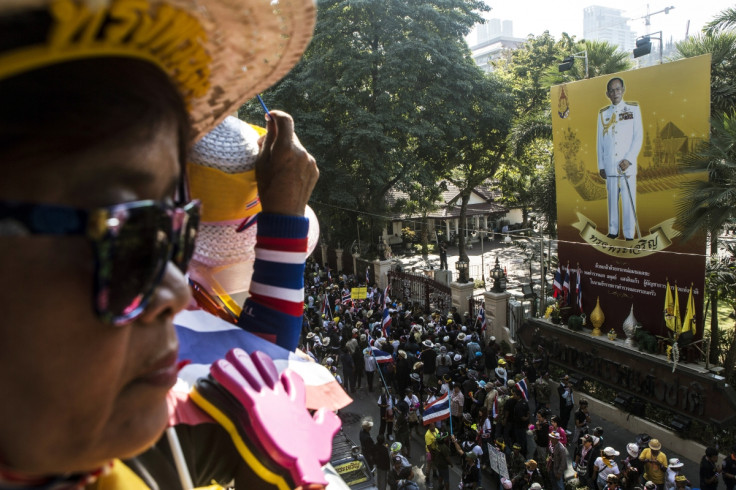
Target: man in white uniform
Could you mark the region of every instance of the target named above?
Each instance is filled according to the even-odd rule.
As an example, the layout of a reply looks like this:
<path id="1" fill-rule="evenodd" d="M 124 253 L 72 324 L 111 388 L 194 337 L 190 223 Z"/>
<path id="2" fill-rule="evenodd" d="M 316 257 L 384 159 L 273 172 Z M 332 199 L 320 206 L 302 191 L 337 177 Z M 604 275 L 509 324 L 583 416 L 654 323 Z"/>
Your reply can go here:
<path id="1" fill-rule="evenodd" d="M 637 102 L 624 102 L 623 97 L 625 90 L 622 78 L 615 77 L 608 81 L 606 93 L 612 104 L 599 111 L 597 123 L 597 154 L 599 173 L 606 181 L 608 197 L 608 238 L 618 239 L 620 229 L 619 220 L 619 198 L 621 203 L 621 217 L 624 239 L 633 240 L 636 227 L 636 186 L 637 158 L 642 145 L 643 135 L 641 112 Z"/>

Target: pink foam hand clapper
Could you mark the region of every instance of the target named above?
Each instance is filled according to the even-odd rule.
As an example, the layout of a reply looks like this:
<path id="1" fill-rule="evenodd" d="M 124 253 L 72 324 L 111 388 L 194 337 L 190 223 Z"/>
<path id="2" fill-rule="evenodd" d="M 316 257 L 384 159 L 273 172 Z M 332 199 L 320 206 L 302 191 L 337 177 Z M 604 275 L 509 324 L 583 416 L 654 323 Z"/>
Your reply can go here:
<path id="1" fill-rule="evenodd" d="M 227 353 L 226 358 L 213 363 L 210 371 L 213 378 L 237 399 L 247 411 L 256 437 L 264 450 L 275 462 L 289 471 L 296 485 L 327 484 L 321 468 L 330 459 L 333 438 L 341 423 L 338 417 L 331 411 L 321 408 L 312 416 L 305 407 L 306 397 L 304 382 L 301 376 L 286 368 L 280 376 L 270 356 L 257 351 L 250 355 L 237 347 Z"/>

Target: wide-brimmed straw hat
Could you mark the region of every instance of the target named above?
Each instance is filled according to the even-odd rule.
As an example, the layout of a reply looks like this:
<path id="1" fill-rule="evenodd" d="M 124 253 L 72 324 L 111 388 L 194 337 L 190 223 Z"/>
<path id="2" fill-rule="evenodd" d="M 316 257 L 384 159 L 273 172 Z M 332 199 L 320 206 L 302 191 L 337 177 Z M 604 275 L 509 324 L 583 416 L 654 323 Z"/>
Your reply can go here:
<path id="1" fill-rule="evenodd" d="M 19 21 L 29 25 L 20 27 L 29 31 L 46 27 L 49 33 L 37 42 L 0 52 L 0 80 L 51 65 L 75 60 L 105 57 L 133 58 L 152 63 L 168 74 L 187 104 L 193 128 L 192 142 L 205 134 L 245 102 L 283 78 L 299 60 L 311 39 L 316 17 L 315 0 L 219 0 L 79 0 L 0 0 L 0 16 L 28 12 L 33 15 L 18 16 Z"/>

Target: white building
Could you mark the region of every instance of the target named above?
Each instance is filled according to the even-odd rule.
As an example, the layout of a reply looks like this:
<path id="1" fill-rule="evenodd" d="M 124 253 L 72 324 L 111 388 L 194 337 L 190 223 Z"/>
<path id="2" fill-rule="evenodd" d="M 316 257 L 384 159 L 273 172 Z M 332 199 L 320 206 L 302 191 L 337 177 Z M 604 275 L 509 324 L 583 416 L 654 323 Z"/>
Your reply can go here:
<path id="1" fill-rule="evenodd" d="M 632 31 L 628 24 L 629 19 L 623 16 L 623 10 L 600 6 L 589 6 L 584 9 L 583 30 L 583 37 L 587 40 L 591 40 L 606 41 L 613 45 L 617 45 L 621 51 L 630 51 L 635 47 L 636 33 Z"/>
<path id="2" fill-rule="evenodd" d="M 473 58 L 477 65 L 487 72 L 493 71 L 493 63 L 507 55 L 509 51 L 513 50 L 527 40 L 520 38 L 513 37 L 513 23 L 509 20 L 503 20 L 496 18 L 486 19 L 485 24 L 477 24 L 467 39 Z"/>

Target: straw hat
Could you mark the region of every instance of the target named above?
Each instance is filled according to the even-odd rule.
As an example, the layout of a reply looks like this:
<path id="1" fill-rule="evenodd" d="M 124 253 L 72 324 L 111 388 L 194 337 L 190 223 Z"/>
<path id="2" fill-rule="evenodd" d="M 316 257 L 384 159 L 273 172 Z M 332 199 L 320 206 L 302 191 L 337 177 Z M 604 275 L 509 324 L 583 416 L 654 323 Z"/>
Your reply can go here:
<path id="1" fill-rule="evenodd" d="M 659 439 L 651 439 L 648 444 L 648 446 L 651 450 L 655 450 L 656 451 L 661 450 L 661 443 L 657 440 Z"/>
<path id="2" fill-rule="evenodd" d="M 27 30 L 44 28 L 69 35 L 42 36 L 43 42 L 13 48 L 0 54 L 0 80 L 51 65 L 74 60 L 113 56 L 138 59 L 155 65 L 167 73 L 187 103 L 193 127 L 192 142 L 197 140 L 245 102 L 283 78 L 298 61 L 310 41 L 316 18 L 315 0 L 279 0 L 277 9 L 271 0 L 145 0 L 74 1 L 70 0 L 3 0 L 0 4 L 0 16 L 23 9 L 49 15 L 48 25 L 40 23 L 44 15 L 30 15 L 22 19 Z M 83 31 L 85 36 L 72 36 Z"/>

